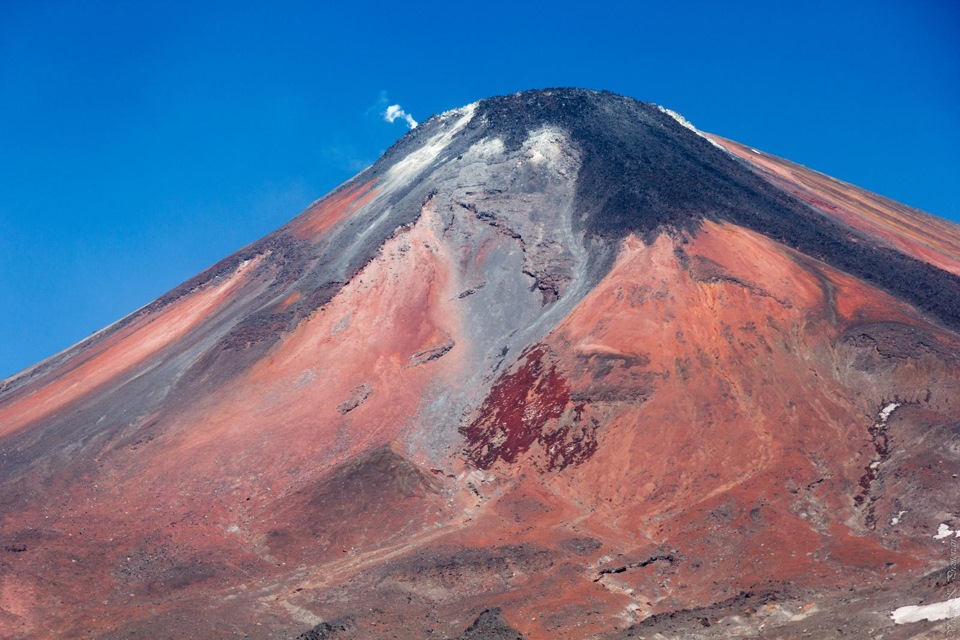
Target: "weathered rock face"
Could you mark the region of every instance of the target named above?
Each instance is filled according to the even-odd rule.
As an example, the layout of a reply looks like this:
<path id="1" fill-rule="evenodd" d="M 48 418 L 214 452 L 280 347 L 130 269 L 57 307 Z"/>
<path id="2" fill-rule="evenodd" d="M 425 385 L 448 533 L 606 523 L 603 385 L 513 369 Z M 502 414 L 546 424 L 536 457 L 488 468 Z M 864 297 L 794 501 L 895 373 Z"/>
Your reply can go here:
<path id="1" fill-rule="evenodd" d="M 507 638 L 798 636 L 950 637 L 952 620 L 896 625 L 888 614 L 897 607 L 952 598 L 960 500 L 960 228 L 728 140 L 698 133 L 669 111 L 610 94 L 556 89 L 487 100 L 430 119 L 396 144 L 379 162 L 278 230 L 83 343 L 1 384 L 0 405 L 0 635 L 7 637 Z"/>

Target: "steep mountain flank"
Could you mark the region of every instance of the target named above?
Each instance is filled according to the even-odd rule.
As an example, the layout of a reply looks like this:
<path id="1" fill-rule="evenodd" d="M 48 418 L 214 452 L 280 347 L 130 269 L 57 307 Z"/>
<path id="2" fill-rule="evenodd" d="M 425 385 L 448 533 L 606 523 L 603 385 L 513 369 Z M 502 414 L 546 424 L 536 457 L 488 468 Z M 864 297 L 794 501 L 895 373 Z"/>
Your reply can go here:
<path id="1" fill-rule="evenodd" d="M 0 385 L 0 636 L 15 638 L 408 638 L 835 637 L 950 638 L 955 619 L 909 622 L 895 609 L 953 598 L 960 506 L 960 228 L 721 137 L 700 133 L 673 112 L 612 94 L 563 89 L 492 98 L 431 118 L 400 140 L 378 162 L 283 226 L 116 324 Z"/>

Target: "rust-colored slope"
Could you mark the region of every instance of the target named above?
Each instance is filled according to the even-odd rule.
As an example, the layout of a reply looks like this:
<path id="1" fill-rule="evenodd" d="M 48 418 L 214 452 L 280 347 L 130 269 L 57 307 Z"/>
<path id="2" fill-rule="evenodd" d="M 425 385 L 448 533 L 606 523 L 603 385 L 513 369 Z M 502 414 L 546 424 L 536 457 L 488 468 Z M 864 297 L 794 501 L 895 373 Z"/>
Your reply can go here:
<path id="1" fill-rule="evenodd" d="M 893 248 L 955 274 L 960 274 L 960 232 L 956 225 L 796 164 L 716 135 L 708 135 L 711 139 L 754 166 L 770 180 L 814 207 L 872 238 L 883 242 Z"/>
<path id="2" fill-rule="evenodd" d="M 322 236 L 324 232 L 330 229 L 370 202 L 376 195 L 375 180 L 369 180 L 362 183 L 347 186 L 341 191 L 322 201 L 311 206 L 288 226 L 295 236 L 306 239 L 316 240 Z"/>
<path id="3" fill-rule="evenodd" d="M 244 283 L 244 276 L 256 268 L 258 260 L 243 264 L 229 277 L 223 281 L 195 292 L 152 314 L 140 317 L 111 335 L 62 367 L 46 374 L 43 386 L 36 385 L 28 391 L 11 396 L 0 409 L 0 436 L 7 435 L 96 391 L 101 387 L 137 366 L 196 327 Z"/>
<path id="4" fill-rule="evenodd" d="M 747 593 L 763 593 L 779 607 L 804 609 L 798 620 L 833 606 L 831 591 L 852 585 L 865 594 L 894 581 L 908 585 L 942 561 L 943 545 L 933 539 L 943 509 L 958 497 L 888 490 L 888 484 L 938 486 L 960 469 L 960 458 L 922 447 L 925 435 L 951 426 L 960 398 L 956 337 L 928 324 L 910 308 L 887 295 L 750 231 L 728 225 L 707 224 L 693 239 L 675 240 L 663 235 L 652 245 L 627 239 L 611 272 L 552 332 L 493 383 L 489 396 L 463 424 L 467 460 L 482 471 L 442 480 L 450 492 L 466 485 L 476 496 L 467 521 L 452 520 L 435 531 L 357 563 L 326 565 L 281 599 L 329 618 L 350 615 L 366 589 L 375 589 L 378 611 L 362 615 L 355 637 L 378 637 L 375 630 L 410 607 L 437 615 L 410 627 L 411 634 L 427 637 L 427 628 L 465 622 L 457 613 L 495 604 L 529 638 L 583 637 L 629 626 L 654 614 L 703 607 Z M 878 416 L 892 403 L 882 434 L 878 439 Z M 879 613 L 869 624 L 885 624 Z"/>
<path id="5" fill-rule="evenodd" d="M 956 338 L 929 325 L 904 305 L 875 290 L 755 234 L 735 227 L 708 225 L 690 243 L 674 245 L 663 235 L 652 247 L 628 240 L 611 272 L 561 325 L 500 381 L 513 387 L 503 392 L 496 384 L 489 400 L 505 406 L 486 406 L 466 430 L 469 457 L 479 466 L 514 479 L 525 466 L 555 492 L 551 507 L 525 511 L 526 539 L 547 546 L 562 536 L 549 525 L 569 527 L 568 534 L 601 541 L 593 571 L 612 570 L 598 580 L 608 591 L 601 595 L 583 585 L 564 594 L 566 614 L 549 621 L 527 622 L 526 614 L 559 609 L 556 594 L 520 588 L 511 604 L 498 602 L 530 637 L 550 638 L 569 630 L 577 611 L 597 609 L 607 615 L 593 632 L 619 617 L 625 624 L 654 613 L 705 605 L 744 591 L 824 589 L 857 581 L 860 586 L 878 587 L 894 575 L 900 580 L 941 560 L 943 549 L 931 539 L 943 501 L 881 493 L 868 471 L 875 462 L 881 476 L 919 478 L 934 463 L 941 481 L 959 470 L 956 455 L 948 462 L 928 452 L 919 460 L 896 462 L 879 452 L 870 432 L 881 409 L 900 402 L 889 429 L 900 446 L 913 451 L 918 432 L 952 422 L 960 400 Z M 911 336 L 921 335 L 932 350 L 902 358 L 869 355 L 875 343 L 857 342 L 881 321 L 892 330 L 887 349 L 904 349 Z M 580 517 L 564 520 L 541 514 L 562 504 L 582 505 Z M 508 414 L 518 393 L 531 410 L 514 420 Z M 911 516 L 891 524 L 904 508 Z"/>

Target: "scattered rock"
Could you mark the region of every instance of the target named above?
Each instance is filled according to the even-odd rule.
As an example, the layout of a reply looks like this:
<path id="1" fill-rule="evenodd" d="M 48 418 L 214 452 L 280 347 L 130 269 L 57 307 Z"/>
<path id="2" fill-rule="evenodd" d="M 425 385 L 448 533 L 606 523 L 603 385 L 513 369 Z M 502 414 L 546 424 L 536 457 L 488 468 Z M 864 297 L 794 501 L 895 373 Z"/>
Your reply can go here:
<path id="1" fill-rule="evenodd" d="M 352 390 L 349 398 L 338 405 L 338 410 L 342 416 L 357 408 L 373 393 L 373 389 L 370 385 L 363 383 Z"/>
<path id="2" fill-rule="evenodd" d="M 353 621 L 347 617 L 333 621 L 320 623 L 310 630 L 298 636 L 296 640 L 333 640 L 344 637 L 344 633 L 349 632 L 353 627 Z"/>
<path id="3" fill-rule="evenodd" d="M 408 358 L 411 363 L 407 366 L 414 367 L 441 358 L 455 346 L 455 342 L 452 341 L 433 347 L 419 351 Z"/>
<path id="4" fill-rule="evenodd" d="M 459 636 L 447 640 L 522 640 L 526 637 L 515 629 L 511 627 L 504 621 L 501 608 L 493 608 L 484 610 L 468 628 Z"/>

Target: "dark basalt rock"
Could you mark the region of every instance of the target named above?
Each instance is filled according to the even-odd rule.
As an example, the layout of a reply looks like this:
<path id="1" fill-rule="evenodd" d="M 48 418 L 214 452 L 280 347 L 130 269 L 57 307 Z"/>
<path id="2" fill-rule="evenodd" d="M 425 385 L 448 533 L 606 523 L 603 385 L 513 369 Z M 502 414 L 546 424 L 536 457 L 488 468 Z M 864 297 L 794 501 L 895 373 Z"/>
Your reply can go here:
<path id="1" fill-rule="evenodd" d="M 711 629 L 721 618 L 733 615 L 750 615 L 763 605 L 783 599 L 787 595 L 782 592 L 770 591 L 754 592 L 742 592 L 735 596 L 706 607 L 672 611 L 652 615 L 624 630 L 618 638 L 639 638 L 646 637 L 650 634 L 669 634 L 673 636 L 687 636 L 692 629 Z M 725 633 L 720 630 L 713 633 L 707 632 L 710 637 L 725 637 Z"/>
<path id="2" fill-rule="evenodd" d="M 317 625 L 308 631 L 299 635 L 296 640 L 334 640 L 337 638 L 345 638 L 345 633 L 348 634 L 354 627 L 352 618 L 344 618 L 328 622 L 323 622 Z"/>
<path id="3" fill-rule="evenodd" d="M 506 624 L 499 608 L 485 609 L 471 625 L 459 636 L 447 640 L 523 640 L 524 636 L 520 632 Z"/>
<path id="4" fill-rule="evenodd" d="M 918 359 L 928 354 L 952 362 L 956 361 L 953 348 L 925 329 L 918 327 L 895 322 L 880 322 L 859 325 L 849 328 L 841 337 L 842 342 L 856 347 L 875 350 L 880 357 L 890 359 Z"/>

